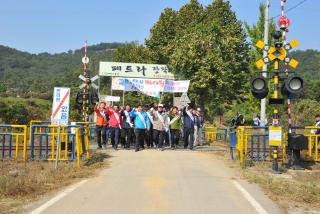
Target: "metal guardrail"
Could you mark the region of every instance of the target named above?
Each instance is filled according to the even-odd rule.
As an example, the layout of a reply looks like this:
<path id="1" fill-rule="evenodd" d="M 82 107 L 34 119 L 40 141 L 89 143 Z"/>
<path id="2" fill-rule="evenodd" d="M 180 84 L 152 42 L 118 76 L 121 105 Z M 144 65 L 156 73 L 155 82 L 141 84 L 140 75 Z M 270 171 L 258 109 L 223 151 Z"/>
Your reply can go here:
<path id="1" fill-rule="evenodd" d="M 86 154 L 86 158 L 89 158 L 89 146 L 86 133 L 84 126 L 76 125 L 70 125 L 68 126 L 61 126 L 60 138 L 58 156 L 58 160 L 62 161 L 71 160 L 75 160 L 77 154 L 81 155 Z M 50 161 L 55 160 L 55 151 L 57 140 L 58 134 L 58 130 L 59 126 L 53 125 L 31 125 L 31 140 L 30 151 L 31 159 L 46 160 Z M 37 157 L 36 158 L 35 153 L 38 153 Z"/>
<path id="2" fill-rule="evenodd" d="M 314 126 L 295 126 L 291 128 L 295 133 L 300 133 L 307 137 L 308 137 L 308 155 L 310 159 L 316 161 L 320 161 L 319 158 L 319 146 L 320 134 L 315 134 L 315 130 L 316 130 L 320 129 L 320 127 Z"/>
<path id="3" fill-rule="evenodd" d="M 14 152 L 14 159 L 18 160 L 21 155 L 24 161 L 26 161 L 27 157 L 26 152 L 27 154 L 27 126 L 25 125 L 0 125 L 0 130 L 1 152 L 1 159 L 3 160 L 8 159 L 12 159 Z"/>
<path id="4" fill-rule="evenodd" d="M 243 126 L 239 126 L 236 131 L 236 142 L 233 137 L 233 144 L 236 144 L 235 148 L 238 152 L 240 161 L 240 163 L 244 163 L 247 160 L 262 161 L 266 161 L 271 160 L 271 149 L 275 148 L 268 146 L 268 127 Z M 282 155 L 278 159 L 284 161 L 286 157 L 286 145 L 287 147 L 286 139 L 286 135 L 287 134 L 283 133 L 283 141 L 281 147 L 278 148 L 278 153 Z M 234 158 L 232 153 L 230 158 Z"/>
<path id="5" fill-rule="evenodd" d="M 26 125 L 18 125 L 4 124 L 0 125 L 0 138 L 1 148 L 0 152 L 1 156 L 1 160 L 13 160 L 11 159 L 20 160 L 46 160 L 50 161 L 55 160 L 56 149 L 59 126 L 50 125 L 50 121 L 38 121 L 32 120 L 29 127 Z M 77 160 L 77 165 L 80 166 L 80 158 L 89 158 L 89 129 L 88 125 L 83 124 L 79 125 L 60 126 L 60 138 L 58 156 L 58 160 L 63 161 L 69 161 Z"/>
<path id="6" fill-rule="evenodd" d="M 241 163 L 247 160 L 260 161 L 265 161 L 272 160 L 271 153 L 271 149 L 274 148 L 269 146 L 268 133 L 269 127 L 240 126 L 235 130 L 229 132 L 230 151 L 230 155 L 231 159 L 234 159 L 234 150 L 237 149 L 239 157 Z M 315 161 L 319 161 L 319 146 L 320 134 L 315 134 L 310 131 L 313 130 L 320 129 L 320 127 L 312 126 L 297 126 L 291 128 L 294 133 L 298 133 L 302 134 L 308 138 L 308 155 L 310 159 Z M 286 160 L 287 154 L 287 133 L 283 131 L 282 142 L 281 147 L 278 148 L 278 152 L 282 155 L 279 159 L 283 161 Z"/>
<path id="7" fill-rule="evenodd" d="M 217 141 L 224 141 L 226 144 L 228 135 L 228 130 L 229 129 L 225 128 L 209 127 L 211 126 L 203 128 L 205 129 L 205 134 L 206 140 L 210 142 Z"/>

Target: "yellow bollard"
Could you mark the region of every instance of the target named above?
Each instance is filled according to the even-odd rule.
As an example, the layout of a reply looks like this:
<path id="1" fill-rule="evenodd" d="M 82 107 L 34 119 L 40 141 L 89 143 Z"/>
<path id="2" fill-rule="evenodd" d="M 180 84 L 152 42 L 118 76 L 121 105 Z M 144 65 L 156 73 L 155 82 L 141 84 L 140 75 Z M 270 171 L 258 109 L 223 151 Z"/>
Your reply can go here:
<path id="1" fill-rule="evenodd" d="M 308 155 L 311 159 L 312 155 L 312 136 L 310 136 L 312 135 L 308 136 Z"/>
<path id="2" fill-rule="evenodd" d="M 77 155 L 77 167 L 80 168 L 80 149 L 79 134 L 79 128 L 77 128 L 75 129 L 76 133 L 76 145 L 77 151 L 76 149 Z"/>
<path id="3" fill-rule="evenodd" d="M 16 160 L 18 160 L 18 156 L 19 146 L 19 135 L 15 135 L 16 139 L 15 137 L 16 142 L 15 140 L 16 146 L 16 153 L 15 154 Z"/>
<path id="4" fill-rule="evenodd" d="M 316 136 L 315 143 L 315 161 L 318 161 L 319 150 L 318 149 L 318 136 Z"/>

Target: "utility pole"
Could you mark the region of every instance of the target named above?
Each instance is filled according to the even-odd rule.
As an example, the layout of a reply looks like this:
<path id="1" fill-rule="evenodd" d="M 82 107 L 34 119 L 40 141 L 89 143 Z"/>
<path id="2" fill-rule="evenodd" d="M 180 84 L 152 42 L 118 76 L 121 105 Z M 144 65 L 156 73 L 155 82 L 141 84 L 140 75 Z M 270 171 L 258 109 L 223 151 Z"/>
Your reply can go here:
<path id="1" fill-rule="evenodd" d="M 264 43 L 267 44 L 268 44 L 269 36 L 269 16 L 270 0 L 266 0 L 265 11 L 264 30 Z M 266 124 L 266 98 L 265 98 L 261 100 L 261 110 L 260 114 L 261 120 L 261 126 L 265 126 Z M 262 72 L 262 76 L 266 78 L 267 78 L 267 65 L 266 63 L 263 67 Z M 263 52 L 263 58 L 267 57 L 269 51 L 265 50 Z"/>

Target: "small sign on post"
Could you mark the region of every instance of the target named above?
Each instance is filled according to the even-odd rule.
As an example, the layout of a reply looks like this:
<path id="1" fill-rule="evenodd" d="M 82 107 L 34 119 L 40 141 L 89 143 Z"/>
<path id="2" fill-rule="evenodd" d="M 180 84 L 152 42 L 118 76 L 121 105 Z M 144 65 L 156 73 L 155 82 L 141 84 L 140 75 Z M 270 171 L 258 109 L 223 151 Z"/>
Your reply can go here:
<path id="1" fill-rule="evenodd" d="M 56 152 L 55 169 L 57 169 L 58 164 L 59 152 L 59 148 L 61 132 L 61 127 L 59 126 L 67 126 L 68 124 L 69 113 L 70 93 L 70 88 L 66 88 L 56 87 L 54 89 L 53 103 L 52 107 L 51 122 L 52 125 L 58 125 L 58 137 L 56 147 Z"/>
<path id="2" fill-rule="evenodd" d="M 113 96 L 105 95 L 101 95 L 100 98 L 101 101 L 108 102 L 120 102 L 120 97 L 118 96 Z"/>
<path id="3" fill-rule="evenodd" d="M 281 146 L 282 140 L 282 128 L 277 126 L 270 126 L 269 129 L 269 145 L 272 146 L 277 146 L 277 147 Z"/>
<path id="4" fill-rule="evenodd" d="M 186 105 L 190 103 L 191 103 L 191 102 L 186 92 L 185 93 L 184 92 L 180 98 L 180 101 L 181 105 L 185 106 Z"/>

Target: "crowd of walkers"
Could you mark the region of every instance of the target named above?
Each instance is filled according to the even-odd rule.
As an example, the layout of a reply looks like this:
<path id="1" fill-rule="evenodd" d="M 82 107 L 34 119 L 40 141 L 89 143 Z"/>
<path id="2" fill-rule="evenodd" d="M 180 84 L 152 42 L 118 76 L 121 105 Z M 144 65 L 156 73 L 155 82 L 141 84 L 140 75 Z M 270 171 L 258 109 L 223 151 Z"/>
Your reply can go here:
<path id="1" fill-rule="evenodd" d="M 120 145 L 126 149 L 133 148 L 137 151 L 147 148 L 156 148 L 162 151 L 167 147 L 174 149 L 178 147 L 180 140 L 183 140 L 183 146 L 186 150 L 188 148 L 192 150 L 195 146 L 204 144 L 204 139 L 202 130 L 204 123 L 203 111 L 199 108 L 196 109 L 193 105 L 186 106 L 181 109 L 175 106 L 167 110 L 163 104 L 159 104 L 156 108 L 145 107 L 141 105 L 134 107 L 127 105 L 124 107 L 120 107 L 116 105 L 111 106 L 105 102 L 101 102 L 96 104 L 94 109 L 96 114 L 96 128 L 98 149 L 106 148 L 109 139 L 110 137 L 112 146 L 116 151 Z"/>

